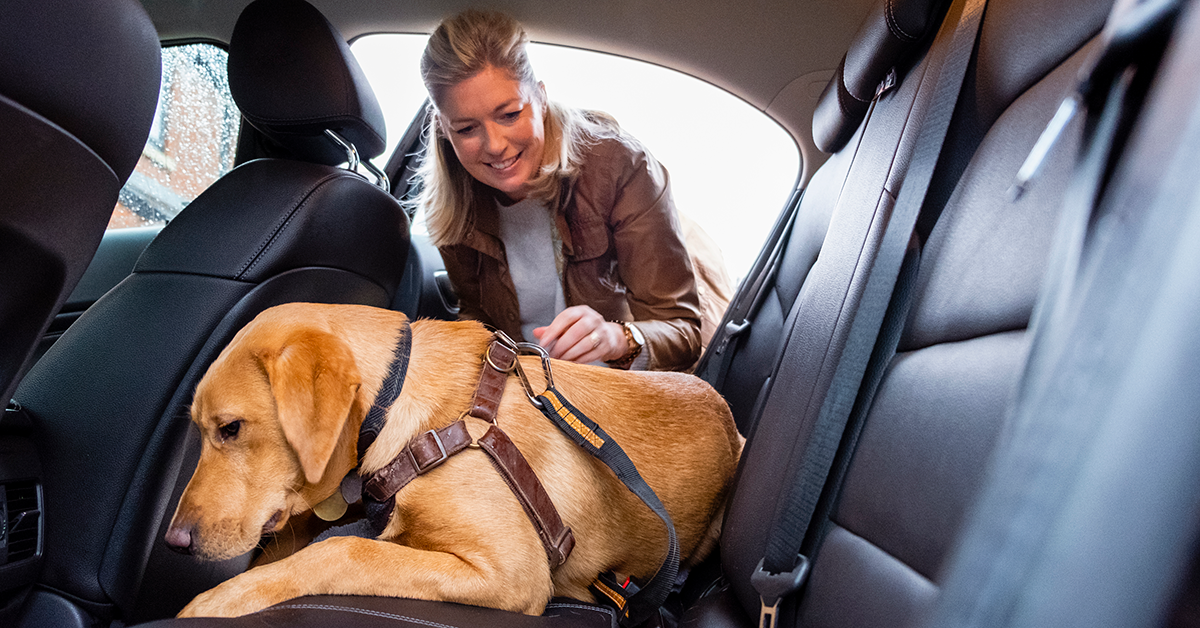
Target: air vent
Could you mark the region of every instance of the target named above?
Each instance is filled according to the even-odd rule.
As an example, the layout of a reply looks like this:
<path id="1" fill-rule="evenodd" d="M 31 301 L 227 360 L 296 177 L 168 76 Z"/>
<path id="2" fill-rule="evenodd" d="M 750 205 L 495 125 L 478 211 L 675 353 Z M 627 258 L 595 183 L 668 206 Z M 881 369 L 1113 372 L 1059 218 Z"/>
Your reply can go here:
<path id="1" fill-rule="evenodd" d="M 4 530 L 0 531 L 0 551 L 7 548 L 7 557 L 4 563 L 8 564 L 34 557 L 38 554 L 40 508 L 36 481 L 32 480 L 7 482 L 0 486 L 0 496 L 3 500 L 5 520 Z"/>

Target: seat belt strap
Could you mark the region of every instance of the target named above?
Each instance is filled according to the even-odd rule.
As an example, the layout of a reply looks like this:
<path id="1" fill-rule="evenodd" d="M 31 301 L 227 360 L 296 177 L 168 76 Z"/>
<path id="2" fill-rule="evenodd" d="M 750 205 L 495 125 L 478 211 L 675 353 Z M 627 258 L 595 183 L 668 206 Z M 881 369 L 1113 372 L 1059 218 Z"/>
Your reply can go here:
<path id="1" fill-rule="evenodd" d="M 925 202 L 978 36 L 987 0 L 966 0 L 948 46 L 948 52 L 941 66 L 930 107 L 923 121 L 916 143 L 910 168 L 887 226 L 851 326 L 848 339 L 815 425 L 812 437 L 802 454 L 796 475 L 778 506 L 759 571 L 768 575 L 758 577 L 759 583 L 787 573 L 795 587 L 758 589 L 761 597 L 760 628 L 774 628 L 780 602 L 804 584 L 804 578 L 793 575 L 806 570 L 808 560 L 800 555 L 800 550 L 831 468 L 878 336 L 917 221 Z"/>
<path id="2" fill-rule="evenodd" d="M 793 192 L 783 213 L 777 220 L 763 249 L 747 277 L 749 281 L 742 285 L 722 320 L 708 350 L 702 357 L 694 372 L 719 391 L 723 390 L 726 377 L 740 341 L 751 329 L 752 323 L 768 292 L 768 288 L 773 286 L 802 204 L 804 189 Z M 897 83 L 896 74 L 893 68 L 880 83 L 860 126 L 865 126 L 869 123 L 879 98 L 893 89 Z M 861 134 L 853 149 L 852 163 L 862 143 Z"/>

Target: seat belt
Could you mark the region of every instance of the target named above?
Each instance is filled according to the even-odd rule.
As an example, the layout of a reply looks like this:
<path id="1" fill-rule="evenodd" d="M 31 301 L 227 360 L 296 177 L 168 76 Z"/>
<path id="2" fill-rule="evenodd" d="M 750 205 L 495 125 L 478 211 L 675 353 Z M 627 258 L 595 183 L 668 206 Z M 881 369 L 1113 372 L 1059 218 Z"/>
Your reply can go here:
<path id="1" fill-rule="evenodd" d="M 773 284 L 803 196 L 803 191 L 798 190 L 791 196 L 785 210 L 778 219 L 764 248 L 747 277 L 752 280 L 742 286 L 722 320 L 709 351 L 705 352 L 694 373 L 718 391 L 722 389 L 740 338 L 751 328 L 751 322 L 767 293 L 767 287 Z"/>
<path id="2" fill-rule="evenodd" d="M 940 69 L 930 107 L 919 131 L 910 168 L 882 238 L 881 244 L 853 319 L 847 341 L 815 425 L 813 435 L 803 453 L 793 478 L 778 504 L 764 555 L 750 581 L 761 597 L 759 628 L 776 628 L 780 602 L 798 590 L 806 580 L 810 561 L 799 552 L 835 457 L 876 342 L 941 153 L 982 22 L 987 0 L 965 0 L 961 15 L 948 44 L 948 51 Z M 790 346 L 785 351 L 799 351 L 803 348 Z"/>
<path id="3" fill-rule="evenodd" d="M 703 355 L 694 372 L 717 390 L 721 392 L 740 339 L 751 329 L 752 322 L 763 302 L 770 286 L 775 285 L 776 278 L 802 203 L 805 189 L 793 193 L 783 213 L 777 220 L 769 238 L 748 276 L 754 280 L 743 285 L 736 295 L 733 302 L 722 319 L 708 351 Z M 879 99 L 898 85 L 894 69 L 887 74 L 878 87 L 860 126 L 864 127 L 869 123 Z M 862 144 L 861 134 L 853 149 L 852 163 L 855 159 Z M 757 417 L 757 409 L 751 415 Z"/>

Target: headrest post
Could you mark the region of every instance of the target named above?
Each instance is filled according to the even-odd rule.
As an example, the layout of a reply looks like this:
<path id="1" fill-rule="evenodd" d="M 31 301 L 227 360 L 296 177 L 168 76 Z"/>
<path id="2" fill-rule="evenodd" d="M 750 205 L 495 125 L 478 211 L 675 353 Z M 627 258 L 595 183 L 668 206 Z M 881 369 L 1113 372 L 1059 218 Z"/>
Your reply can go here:
<path id="1" fill-rule="evenodd" d="M 331 129 L 326 129 L 323 133 L 346 152 L 347 158 L 347 169 L 358 174 L 358 170 L 361 165 L 376 178 L 375 184 L 390 194 L 390 183 L 387 175 L 368 160 L 364 161 L 360 160 L 356 147 L 349 141 Z"/>
<path id="2" fill-rule="evenodd" d="M 348 169 L 352 171 L 357 171 L 360 161 L 357 150 L 353 144 L 331 129 L 327 129 L 323 132 L 335 143 L 339 145 L 347 154 Z"/>
<path id="3" fill-rule="evenodd" d="M 369 160 L 362 161 L 363 166 L 376 177 L 376 185 L 377 185 L 390 194 L 391 190 L 390 185 L 390 181 L 385 172 L 378 168 Z"/>

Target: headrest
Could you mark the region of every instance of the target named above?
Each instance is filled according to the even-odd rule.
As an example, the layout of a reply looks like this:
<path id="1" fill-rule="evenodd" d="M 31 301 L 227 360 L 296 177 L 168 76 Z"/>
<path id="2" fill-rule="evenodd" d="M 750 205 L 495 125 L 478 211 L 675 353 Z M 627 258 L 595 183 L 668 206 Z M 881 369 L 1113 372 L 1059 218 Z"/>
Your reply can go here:
<path id="1" fill-rule="evenodd" d="M 921 44 L 927 33 L 939 24 L 948 3 L 942 0 L 884 0 L 876 3 L 861 25 L 834 76 L 821 95 L 814 113 L 813 130 L 814 141 L 820 150 L 829 153 L 839 151 L 857 130 L 879 85 L 896 65 Z"/>
<path id="2" fill-rule="evenodd" d="M 386 129 L 382 111 L 365 75 L 340 34 L 316 8 L 303 0 L 257 0 L 246 7 L 236 23 L 230 42 L 228 69 L 232 95 L 247 121 L 298 159 L 331 165 L 346 161 L 346 152 L 323 134 L 330 128 L 353 144 L 363 159 L 379 156 L 385 148 Z"/>
<path id="3" fill-rule="evenodd" d="M 0 99 L 6 99 L 58 126 L 85 145 L 110 167 L 122 184 L 133 170 L 144 147 L 156 107 L 161 75 L 159 40 L 154 25 L 136 0 L 67 0 L 43 1 L 6 0 L 0 23 Z M 31 147 L 11 146 L 10 150 L 19 152 Z"/>

